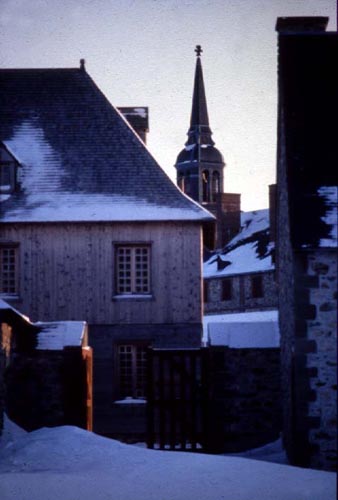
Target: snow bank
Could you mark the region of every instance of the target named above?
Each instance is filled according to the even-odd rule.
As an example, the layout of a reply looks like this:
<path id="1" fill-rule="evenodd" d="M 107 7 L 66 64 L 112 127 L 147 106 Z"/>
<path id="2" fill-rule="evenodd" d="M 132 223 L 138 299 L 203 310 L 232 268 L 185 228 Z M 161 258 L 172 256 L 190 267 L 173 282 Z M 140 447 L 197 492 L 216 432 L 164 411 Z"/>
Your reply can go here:
<path id="1" fill-rule="evenodd" d="M 136 500 L 222 500 L 333 500 L 335 496 L 335 475 L 331 473 L 298 468 L 255 460 L 226 456 L 217 456 L 192 453 L 155 451 L 124 444 L 92 434 L 78 428 L 66 426 L 54 428 L 44 428 L 24 435 L 2 447 L 0 455 L 0 495 L 2 500 Z"/>

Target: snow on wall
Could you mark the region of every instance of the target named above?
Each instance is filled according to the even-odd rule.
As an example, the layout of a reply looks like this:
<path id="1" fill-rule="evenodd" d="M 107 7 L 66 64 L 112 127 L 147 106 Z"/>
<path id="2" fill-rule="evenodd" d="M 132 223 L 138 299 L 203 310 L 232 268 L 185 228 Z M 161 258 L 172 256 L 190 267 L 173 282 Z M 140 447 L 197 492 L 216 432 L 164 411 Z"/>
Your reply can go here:
<path id="1" fill-rule="evenodd" d="M 320 247 L 337 247 L 338 243 L 338 237 L 337 233 L 338 219 L 337 209 L 338 195 L 338 186 L 323 186 L 318 189 L 319 196 L 323 198 L 327 207 L 327 211 L 325 215 L 322 219 L 330 228 L 329 238 L 324 238 L 320 240 Z"/>

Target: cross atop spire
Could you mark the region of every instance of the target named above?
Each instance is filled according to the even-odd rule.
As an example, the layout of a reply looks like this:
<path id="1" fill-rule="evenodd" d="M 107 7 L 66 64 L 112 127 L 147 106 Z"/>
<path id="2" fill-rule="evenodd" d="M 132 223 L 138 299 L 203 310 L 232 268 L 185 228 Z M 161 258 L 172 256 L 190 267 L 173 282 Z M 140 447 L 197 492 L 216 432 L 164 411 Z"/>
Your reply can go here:
<path id="1" fill-rule="evenodd" d="M 202 52 L 202 49 L 200 45 L 196 45 L 195 51 L 197 56 L 195 72 L 194 85 L 192 106 L 191 121 L 191 127 L 195 128 L 196 126 L 200 132 L 200 129 L 201 126 L 209 127 L 209 123 L 207 107 L 204 85 L 203 76 L 202 65 L 200 56 Z M 211 132 L 208 128 L 208 132 L 212 133 Z"/>
<path id="2" fill-rule="evenodd" d="M 198 58 L 199 56 L 200 58 L 202 51 L 203 53 L 202 47 L 201 49 L 201 45 L 196 45 L 195 51 Z"/>

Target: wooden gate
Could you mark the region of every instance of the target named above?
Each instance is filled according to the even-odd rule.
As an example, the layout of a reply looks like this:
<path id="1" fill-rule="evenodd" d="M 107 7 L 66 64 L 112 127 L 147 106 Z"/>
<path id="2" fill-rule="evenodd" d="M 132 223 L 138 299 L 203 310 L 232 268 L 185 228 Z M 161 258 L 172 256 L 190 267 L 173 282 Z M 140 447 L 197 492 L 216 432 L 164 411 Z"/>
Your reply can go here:
<path id="1" fill-rule="evenodd" d="M 92 431 L 93 425 L 93 405 L 92 392 L 93 352 L 90 347 L 86 347 L 80 348 L 72 346 L 66 346 L 63 351 L 63 396 L 64 416 L 66 425 L 74 425 Z"/>
<path id="2" fill-rule="evenodd" d="M 156 349 L 150 348 L 148 352 L 147 395 L 147 448 L 153 448 L 173 450 L 200 451 L 204 450 L 204 436 L 206 435 L 207 415 L 208 406 L 207 401 L 208 394 L 207 387 L 207 349 Z"/>

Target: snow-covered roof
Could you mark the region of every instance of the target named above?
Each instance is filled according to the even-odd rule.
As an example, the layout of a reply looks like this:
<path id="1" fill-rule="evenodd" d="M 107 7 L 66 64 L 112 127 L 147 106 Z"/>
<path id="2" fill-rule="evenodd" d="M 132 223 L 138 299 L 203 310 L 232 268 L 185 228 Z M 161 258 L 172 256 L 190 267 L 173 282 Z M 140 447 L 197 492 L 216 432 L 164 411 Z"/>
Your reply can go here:
<path id="1" fill-rule="evenodd" d="M 213 346 L 227 346 L 231 348 L 266 348 L 279 347 L 280 343 L 280 338 L 278 326 L 278 323 L 272 322 L 261 322 L 243 323 L 239 322 L 231 323 L 224 323 L 209 323 L 208 328 L 208 343 Z"/>
<path id="2" fill-rule="evenodd" d="M 264 348 L 279 347 L 280 343 L 280 338 L 278 322 L 278 310 L 269 310 L 267 311 L 258 311 L 239 313 L 205 315 L 203 319 L 203 341 L 205 344 L 209 343 L 214 346 L 227 346 L 233 348 Z"/>
<path id="3" fill-rule="evenodd" d="M 274 243 L 269 241 L 269 209 L 265 209 L 249 212 L 245 212 L 241 214 L 241 230 L 223 249 L 214 253 L 203 265 L 203 274 L 204 278 L 219 277 L 247 273 L 269 271 L 275 268 L 272 258 L 274 247 Z"/>
<path id="4" fill-rule="evenodd" d="M 16 326 L 20 335 L 33 335 L 36 340 L 33 347 L 38 350 L 61 350 L 65 347 L 76 346 L 86 346 L 87 340 L 87 326 L 86 322 L 80 321 L 43 322 L 32 323 L 29 318 L 18 311 L 5 301 L 0 298 L 0 320 Z"/>
<path id="5" fill-rule="evenodd" d="M 183 194 L 164 172 L 128 123 L 99 90 L 84 69 L 23 69 L 19 70 L 1 70 L 0 105 L 2 112 L 0 127 L 0 140 L 19 164 L 17 171 L 17 184 L 15 192 L 1 197 L 1 218 L 2 222 L 95 221 L 163 221 L 171 220 L 194 221 L 213 220 L 213 215 Z"/>
<path id="6" fill-rule="evenodd" d="M 35 323 L 35 325 L 39 327 L 39 332 L 37 335 L 37 343 L 36 350 L 61 350 L 65 347 L 76 346 L 82 346 L 86 331 L 86 322 L 74 321 L 65 321 L 61 322 Z"/>
<path id="7" fill-rule="evenodd" d="M 0 298 L 0 319 L 1 317 L 1 310 L 2 312 L 7 311 L 11 311 L 13 314 L 18 316 L 19 317 L 23 320 L 28 322 L 30 321 L 28 317 L 24 315 L 16 309 L 9 304 L 9 303 L 4 300 Z"/>

